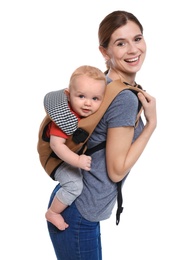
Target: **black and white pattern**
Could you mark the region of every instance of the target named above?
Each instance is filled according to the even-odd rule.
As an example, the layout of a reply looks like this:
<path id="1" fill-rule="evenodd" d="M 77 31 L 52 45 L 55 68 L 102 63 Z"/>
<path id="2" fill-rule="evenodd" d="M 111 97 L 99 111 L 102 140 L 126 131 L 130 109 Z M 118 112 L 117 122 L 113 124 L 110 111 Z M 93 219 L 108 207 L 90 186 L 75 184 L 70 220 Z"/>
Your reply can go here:
<path id="1" fill-rule="evenodd" d="M 64 89 L 62 89 L 62 90 L 50 92 L 45 95 L 44 100 L 44 106 L 47 113 L 54 122 L 60 127 L 60 129 L 68 135 L 71 135 L 77 128 L 78 124 L 78 120 L 76 116 L 71 112 L 69 107 L 68 104 L 67 96 L 64 93 Z"/>

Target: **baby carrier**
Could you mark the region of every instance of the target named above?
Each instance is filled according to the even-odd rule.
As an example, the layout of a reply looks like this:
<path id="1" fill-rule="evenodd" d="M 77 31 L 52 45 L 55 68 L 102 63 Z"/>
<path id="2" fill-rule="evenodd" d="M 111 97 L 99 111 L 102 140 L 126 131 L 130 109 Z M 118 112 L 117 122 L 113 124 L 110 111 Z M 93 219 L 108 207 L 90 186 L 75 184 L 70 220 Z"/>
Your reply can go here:
<path id="1" fill-rule="evenodd" d="M 59 166 L 63 161 L 59 158 L 55 154 L 50 147 L 50 140 L 47 136 L 46 133 L 48 125 L 51 121 L 54 121 L 62 131 L 66 133 L 69 137 L 66 141 L 66 145 L 73 151 L 79 154 L 86 153 L 84 154 L 90 155 L 95 152 L 106 147 L 106 141 L 97 145 L 91 149 L 87 149 L 87 141 L 104 114 L 108 107 L 116 96 L 123 90 L 128 89 L 132 91 L 136 94 L 138 92 L 144 92 L 139 85 L 133 87 L 126 83 L 119 80 L 115 80 L 117 81 L 113 81 L 107 85 L 103 101 L 99 109 L 93 114 L 85 118 L 82 118 L 79 122 L 75 115 L 71 112 L 68 105 L 68 101 L 63 89 L 58 91 L 49 92 L 44 98 L 44 106 L 46 113 L 47 113 L 40 126 L 38 138 L 37 149 L 39 155 L 39 159 L 43 168 L 50 177 L 54 180 L 54 175 Z M 117 219 L 116 224 L 118 225 L 120 219 L 120 215 L 123 209 L 122 204 L 121 181 L 117 183 L 118 191 L 117 201 L 118 199 Z M 139 112 L 136 119 L 136 125 L 140 116 L 142 109 L 140 104 Z"/>

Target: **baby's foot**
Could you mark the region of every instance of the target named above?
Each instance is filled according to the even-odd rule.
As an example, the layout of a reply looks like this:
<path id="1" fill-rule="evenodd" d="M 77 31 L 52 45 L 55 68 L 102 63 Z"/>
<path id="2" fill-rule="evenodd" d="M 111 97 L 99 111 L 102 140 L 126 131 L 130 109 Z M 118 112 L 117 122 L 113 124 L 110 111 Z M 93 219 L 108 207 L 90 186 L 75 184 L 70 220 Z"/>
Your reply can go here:
<path id="1" fill-rule="evenodd" d="M 64 229 L 68 228 L 69 225 L 64 221 L 64 219 L 61 214 L 55 213 L 49 209 L 45 215 L 46 219 L 54 225 L 60 230 L 66 230 Z"/>

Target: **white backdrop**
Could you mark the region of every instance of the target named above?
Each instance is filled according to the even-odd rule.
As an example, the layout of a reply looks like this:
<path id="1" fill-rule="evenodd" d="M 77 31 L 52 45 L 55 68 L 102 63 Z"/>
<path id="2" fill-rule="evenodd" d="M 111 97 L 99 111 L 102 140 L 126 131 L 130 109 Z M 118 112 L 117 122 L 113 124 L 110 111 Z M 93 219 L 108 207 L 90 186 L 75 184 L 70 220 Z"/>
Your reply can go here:
<path id="1" fill-rule="evenodd" d="M 39 125 L 44 115 L 43 98 L 47 92 L 67 87 L 70 75 L 76 67 L 86 64 L 93 65 L 105 70 L 104 61 L 98 49 L 97 31 L 100 21 L 109 13 L 115 10 L 124 10 L 132 12 L 138 17 L 144 27 L 144 34 L 148 47 L 147 57 L 142 69 L 138 74 L 137 81 L 151 94 L 157 98 L 158 116 L 158 126 L 143 155 L 133 169 L 123 189 L 124 199 L 124 209 L 119 226 L 115 225 L 115 212 L 109 220 L 102 222 L 103 260 L 125 260 L 129 259 L 138 260 L 149 260 L 158 259 L 173 260 L 172 244 L 173 228 L 172 220 L 173 216 L 172 203 L 173 192 L 172 187 L 172 135 L 170 127 L 172 96 L 172 62 L 173 58 L 172 45 L 172 5 L 170 0 L 157 1 L 150 5 L 150 1 L 135 0 L 107 1 L 90 0 L 84 1 L 75 0 L 71 1 L 19 0 L 14 1 L 6 0 L 0 2 L 0 43 L 1 129 L 1 161 L 0 204 L 1 208 L 0 223 L 0 233 L 1 243 L 0 258 L 4 260 L 10 259 L 27 260 L 56 260 L 48 234 L 44 215 L 50 195 L 56 183 L 49 178 L 40 165 L 36 148 Z"/>

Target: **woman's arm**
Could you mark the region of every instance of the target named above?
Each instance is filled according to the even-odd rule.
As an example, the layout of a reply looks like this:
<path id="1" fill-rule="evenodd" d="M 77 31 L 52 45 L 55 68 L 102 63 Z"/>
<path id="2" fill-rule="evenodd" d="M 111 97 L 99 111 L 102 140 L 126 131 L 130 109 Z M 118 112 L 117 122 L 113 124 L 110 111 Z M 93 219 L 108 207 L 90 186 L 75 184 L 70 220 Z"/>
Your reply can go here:
<path id="1" fill-rule="evenodd" d="M 138 138 L 132 143 L 133 138 L 134 134 L 134 127 L 125 127 L 109 128 L 107 135 L 106 156 L 108 175 L 112 181 L 117 182 L 123 179 L 138 160 L 145 148 L 150 138 L 156 127 L 157 122 L 156 109 L 156 103 L 155 98 L 151 96 L 147 93 L 138 93 L 138 97 L 142 104 L 144 109 L 144 113 L 146 120 L 146 124 L 142 132 Z"/>
<path id="2" fill-rule="evenodd" d="M 83 154 L 79 156 L 79 155 L 69 149 L 65 143 L 66 141 L 66 139 L 57 136 L 51 135 L 50 138 L 50 146 L 51 148 L 54 152 L 60 159 L 73 166 L 76 167 L 89 171 L 91 168 L 91 157 Z"/>

